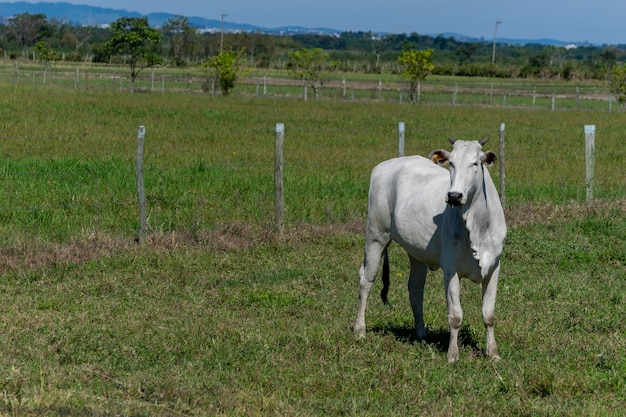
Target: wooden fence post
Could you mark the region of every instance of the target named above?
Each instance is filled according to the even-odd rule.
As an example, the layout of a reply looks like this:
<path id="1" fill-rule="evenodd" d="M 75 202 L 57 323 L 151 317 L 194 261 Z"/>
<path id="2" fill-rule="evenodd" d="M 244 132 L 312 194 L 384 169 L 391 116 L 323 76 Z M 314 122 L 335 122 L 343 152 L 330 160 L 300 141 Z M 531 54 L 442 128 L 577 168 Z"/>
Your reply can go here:
<path id="1" fill-rule="evenodd" d="M 284 185 L 284 123 L 277 123 L 275 127 L 276 136 L 275 137 L 275 158 L 274 173 L 275 191 L 274 195 L 275 211 L 275 220 L 277 229 L 280 234 L 282 234 L 284 227 L 284 214 L 285 208 Z"/>
<path id="2" fill-rule="evenodd" d="M 594 167 L 595 145 L 595 125 L 585 125 L 584 128 L 585 132 L 586 164 L 586 199 L 587 203 L 591 203 L 593 199 L 594 185 Z"/>
<path id="3" fill-rule="evenodd" d="M 403 122 L 399 122 L 398 125 L 398 157 L 403 157 L 404 155 L 405 139 L 405 123 Z"/>
<path id="4" fill-rule="evenodd" d="M 502 208 L 505 209 L 506 198 L 505 185 L 505 140 L 504 142 L 505 134 L 505 123 L 501 123 L 500 129 L 499 140 L 499 144 L 500 148 L 499 152 L 500 162 L 499 166 L 500 178 L 500 197 Z"/>
<path id="5" fill-rule="evenodd" d="M 146 199 L 143 175 L 143 158 L 144 150 L 145 130 L 145 126 L 139 126 L 137 142 L 136 167 L 136 177 L 138 197 L 139 221 L 138 243 L 144 244 L 146 240 L 147 227 L 146 204 Z"/>
<path id="6" fill-rule="evenodd" d="M 452 96 L 452 105 L 455 106 L 456 106 L 456 100 L 458 92 L 458 83 L 455 83 L 455 89 Z"/>
<path id="7" fill-rule="evenodd" d="M 421 103 L 421 83 L 419 79 L 417 82 L 417 103 Z"/>

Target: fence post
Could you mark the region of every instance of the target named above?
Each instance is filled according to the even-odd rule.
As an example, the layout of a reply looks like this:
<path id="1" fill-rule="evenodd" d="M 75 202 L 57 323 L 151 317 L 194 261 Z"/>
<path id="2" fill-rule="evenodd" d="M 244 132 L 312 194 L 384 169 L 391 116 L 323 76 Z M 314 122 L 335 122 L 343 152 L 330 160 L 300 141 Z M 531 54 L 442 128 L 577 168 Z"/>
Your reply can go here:
<path id="1" fill-rule="evenodd" d="M 421 103 L 421 82 L 419 79 L 417 82 L 417 102 L 420 103 Z"/>
<path id="2" fill-rule="evenodd" d="M 455 89 L 453 93 L 452 100 L 452 105 L 455 106 L 456 106 L 456 101 L 458 90 L 458 83 L 455 83 Z"/>
<path id="3" fill-rule="evenodd" d="M 139 226 L 138 241 L 140 244 L 144 244 L 146 239 L 147 221 L 146 210 L 146 200 L 143 175 L 143 156 L 144 150 L 145 130 L 145 126 L 139 126 L 137 142 L 136 167 L 136 177 L 138 197 L 139 219 Z"/>
<path id="4" fill-rule="evenodd" d="M 277 123 L 275 127 L 276 136 L 275 137 L 275 158 L 274 173 L 275 191 L 274 195 L 275 211 L 275 220 L 277 229 L 280 234 L 282 234 L 284 227 L 284 213 L 285 209 L 284 186 L 284 174 L 283 170 L 284 166 L 284 123 Z"/>
<path id="5" fill-rule="evenodd" d="M 591 203 L 593 199 L 594 183 L 594 167 L 595 145 L 595 125 L 585 125 L 584 128 L 585 132 L 586 164 L 586 199 L 587 203 Z"/>
<path id="6" fill-rule="evenodd" d="M 505 209 L 506 198 L 505 183 L 505 140 L 504 142 L 505 134 L 505 123 L 501 123 L 499 136 L 500 156 L 499 173 L 500 171 L 500 198 L 501 204 L 503 209 Z"/>
<path id="7" fill-rule="evenodd" d="M 402 157 L 404 156 L 405 134 L 405 123 L 403 122 L 399 122 L 398 125 L 398 157 Z"/>

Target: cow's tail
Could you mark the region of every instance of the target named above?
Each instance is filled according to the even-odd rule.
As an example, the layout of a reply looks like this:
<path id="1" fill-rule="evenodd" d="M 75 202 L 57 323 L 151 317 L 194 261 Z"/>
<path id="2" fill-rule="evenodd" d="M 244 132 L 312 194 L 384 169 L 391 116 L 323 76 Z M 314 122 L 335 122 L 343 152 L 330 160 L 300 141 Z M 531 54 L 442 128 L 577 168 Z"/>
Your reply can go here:
<path id="1" fill-rule="evenodd" d="M 383 256 L 383 260 L 382 277 L 383 287 L 380 294 L 382 300 L 384 304 L 388 304 L 388 293 L 390 284 L 389 271 L 389 261 L 387 248 L 384 249 Z"/>

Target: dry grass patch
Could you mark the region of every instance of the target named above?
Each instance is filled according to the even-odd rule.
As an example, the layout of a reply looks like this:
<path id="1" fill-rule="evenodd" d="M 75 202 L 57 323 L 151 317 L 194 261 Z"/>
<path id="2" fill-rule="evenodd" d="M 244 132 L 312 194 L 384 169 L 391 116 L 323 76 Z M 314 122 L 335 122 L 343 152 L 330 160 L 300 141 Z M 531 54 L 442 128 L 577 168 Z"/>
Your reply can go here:
<path id="1" fill-rule="evenodd" d="M 360 235 L 364 233 L 364 219 L 354 218 L 346 222 L 326 225 L 302 224 L 287 226 L 280 234 L 272 224 L 258 225 L 234 224 L 221 226 L 213 230 L 194 232 L 154 232 L 147 236 L 146 248 L 156 252 L 177 250 L 178 248 L 205 247 L 218 251 L 233 251 L 266 245 L 284 245 L 292 247 L 305 245 L 338 235 Z M 66 243 L 46 242 L 35 240 L 22 239 L 18 246 L 0 248 L 0 273 L 35 271 L 57 266 L 82 264 L 101 257 L 111 257 L 118 253 L 125 253 L 142 250 L 134 239 L 95 233 Z M 616 200 L 597 200 L 590 204 L 575 202 L 565 205 L 559 205 L 548 203 L 532 203 L 519 205 L 506 210 L 508 227 L 522 226 L 532 224 L 553 224 L 565 220 L 580 219 L 591 216 L 610 216 L 612 212 L 626 213 L 626 198 Z"/>
<path id="2" fill-rule="evenodd" d="M 512 208 L 506 210 L 507 224 L 511 227 L 533 224 L 550 224 L 557 223 L 564 220 L 571 220 L 580 219 L 591 216 L 610 216 L 611 213 L 617 211 L 622 213 L 626 213 L 626 199 L 618 199 L 614 200 L 596 200 L 589 204 L 581 202 L 577 202 L 573 201 L 568 204 L 557 205 L 552 203 L 534 203 L 520 204 Z"/>

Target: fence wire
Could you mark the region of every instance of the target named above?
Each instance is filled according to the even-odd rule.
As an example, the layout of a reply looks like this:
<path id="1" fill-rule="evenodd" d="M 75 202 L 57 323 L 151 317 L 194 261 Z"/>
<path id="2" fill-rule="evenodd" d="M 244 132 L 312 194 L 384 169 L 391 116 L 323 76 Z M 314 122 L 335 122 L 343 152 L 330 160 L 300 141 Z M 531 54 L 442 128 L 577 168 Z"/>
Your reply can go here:
<path id="1" fill-rule="evenodd" d="M 319 123 L 302 127 L 295 124 L 285 124 L 285 207 L 287 224 L 312 223 L 335 223 L 365 218 L 370 171 L 377 163 L 398 155 L 398 122 L 406 123 L 405 155 L 418 154 L 427 155 L 434 147 L 446 147 L 445 138 L 461 130 L 464 139 L 478 139 L 487 134 L 494 138 L 501 123 L 506 123 L 506 181 L 507 203 L 584 201 L 586 195 L 583 125 L 594 122 L 592 116 L 575 126 L 541 127 L 518 124 L 510 127 L 506 118 L 487 128 L 464 123 L 453 126 L 446 125 L 445 114 L 438 125 L 423 125 L 417 110 L 411 120 L 373 121 L 360 125 Z M 263 126 L 244 124 L 235 129 L 206 131 L 200 126 L 185 126 L 185 137 L 194 142 L 232 143 L 238 154 L 210 156 L 204 153 L 189 161 L 167 161 L 150 159 L 150 142 L 146 146 L 145 176 L 148 232 L 196 232 L 234 223 L 268 224 L 274 221 L 273 130 L 275 120 Z M 4 182 L 0 190 L 0 241 L 4 246 L 23 238 L 56 241 L 63 241 L 98 232 L 134 237 L 138 228 L 138 206 L 133 154 L 118 161 L 26 161 L 0 160 L 0 174 Z M 474 82 L 467 85 L 424 83 L 420 99 L 423 106 L 472 106 L 567 111 L 606 113 L 613 110 L 611 98 L 602 86 L 585 88 L 538 83 L 516 88 L 500 83 Z M 128 87 L 128 79 L 121 71 L 110 68 L 43 69 L 36 66 L 8 65 L 0 64 L 0 83 L 78 89 L 119 91 Z M 599 199 L 625 199 L 626 186 L 623 174 L 626 163 L 626 148 L 611 144 L 611 152 L 603 152 L 608 142 L 621 143 L 623 129 L 619 123 L 598 127 L 595 197 Z M 404 86 L 400 83 L 351 83 L 335 80 L 323 90 L 321 100 L 362 100 L 403 102 Z M 167 93 L 201 92 L 205 79 L 197 74 L 176 75 L 156 71 L 143 73 L 136 88 Z M 295 82 L 277 84 L 267 76 L 248 79 L 239 93 L 253 97 L 257 95 L 304 100 L 302 86 Z M 44 129 L 23 135 L 23 143 L 66 142 L 84 139 L 80 134 L 45 136 Z M 543 145 L 564 137 L 571 138 L 573 144 L 546 156 Z M 262 151 L 236 148 L 236 139 L 243 137 L 268 144 Z M 114 141 L 118 136 L 103 128 L 93 140 Z M 377 138 L 369 140 L 367 154 L 355 146 L 365 135 Z M 490 171 L 495 183 L 499 184 L 499 171 Z M 498 151 L 497 139 L 491 139 L 489 148 Z M 11 141 L 0 132 L 0 141 Z"/>
<path id="2" fill-rule="evenodd" d="M 619 112 L 624 110 L 615 100 L 608 83 L 585 84 L 554 82 L 549 80 L 530 82 L 512 79 L 484 80 L 475 81 L 469 79 L 461 82 L 438 78 L 422 82 L 415 101 L 425 104 L 460 106 L 487 106 L 501 108 L 507 107 L 557 111 Z M 317 98 L 301 81 L 274 74 L 267 75 L 257 71 L 252 75 L 240 80 L 236 90 L 237 95 L 316 100 L 323 99 L 350 101 L 377 101 L 409 103 L 408 84 L 399 76 L 386 75 L 378 80 L 355 81 L 349 74 L 337 75 L 320 88 Z M 0 62 L 0 82 L 7 84 L 54 87 L 80 90 L 122 92 L 132 89 L 130 77 L 124 67 L 76 63 L 76 67 L 60 66 L 43 66 L 38 64 L 4 60 Z M 193 67 L 187 73 L 173 72 L 166 68 L 145 69 L 137 76 L 134 86 L 135 91 L 146 91 L 164 94 L 184 92 L 188 93 L 218 95 L 219 90 L 209 73 Z"/>
<path id="3" fill-rule="evenodd" d="M 133 162 L 130 156 L 128 162 L 105 164 L 101 166 L 80 165 L 78 169 L 63 170 L 56 164 L 46 170 L 46 165 L 18 167 L 13 160 L 0 165 L 0 174 L 3 178 L 2 199 L 0 206 L 0 241 L 6 246 L 18 239 L 27 238 L 48 241 L 63 241 L 98 232 L 134 237 L 138 227 L 138 206 Z M 160 166 L 147 160 L 145 174 L 148 221 L 148 232 L 196 232 L 234 223 L 271 224 L 274 218 L 273 152 L 266 152 L 266 156 L 255 162 L 209 162 L 201 160 L 187 164 Z M 288 224 L 311 223 L 337 223 L 365 217 L 369 174 L 375 164 L 397 153 L 396 132 L 381 129 L 380 136 L 386 138 L 388 150 L 383 154 L 362 159 L 337 155 L 342 152 L 331 147 L 321 152 L 322 159 L 311 160 L 300 153 L 291 153 L 288 144 L 285 156 L 285 180 L 286 220 Z M 537 170 L 519 172 L 520 164 L 529 163 L 517 146 L 507 146 L 507 204 L 531 201 L 549 201 L 560 203 L 585 200 L 584 155 L 569 158 L 571 168 L 550 167 L 551 161 L 532 161 Z M 612 175 L 597 175 L 595 197 L 602 199 L 622 199 L 626 197 L 626 189 L 623 177 Z M 528 135 L 531 130 L 507 131 L 507 140 L 513 143 Z M 306 132 L 287 126 L 286 142 Z M 417 141 L 415 132 L 408 132 L 406 140 L 409 149 Z M 609 163 L 611 158 L 599 153 L 598 167 Z M 570 128 L 562 130 L 552 129 L 551 135 L 571 135 Z M 490 173 L 497 185 L 499 181 L 498 169 Z M 539 171 L 552 169 L 553 175 L 536 175 Z M 620 135 L 618 128 L 612 132 L 598 132 L 602 134 Z M 238 132 L 224 132 L 224 140 Z M 327 127 L 319 130 L 329 134 L 334 129 Z M 497 143 L 492 143 L 490 148 L 498 151 Z M 271 136 L 269 131 L 261 134 Z"/>

